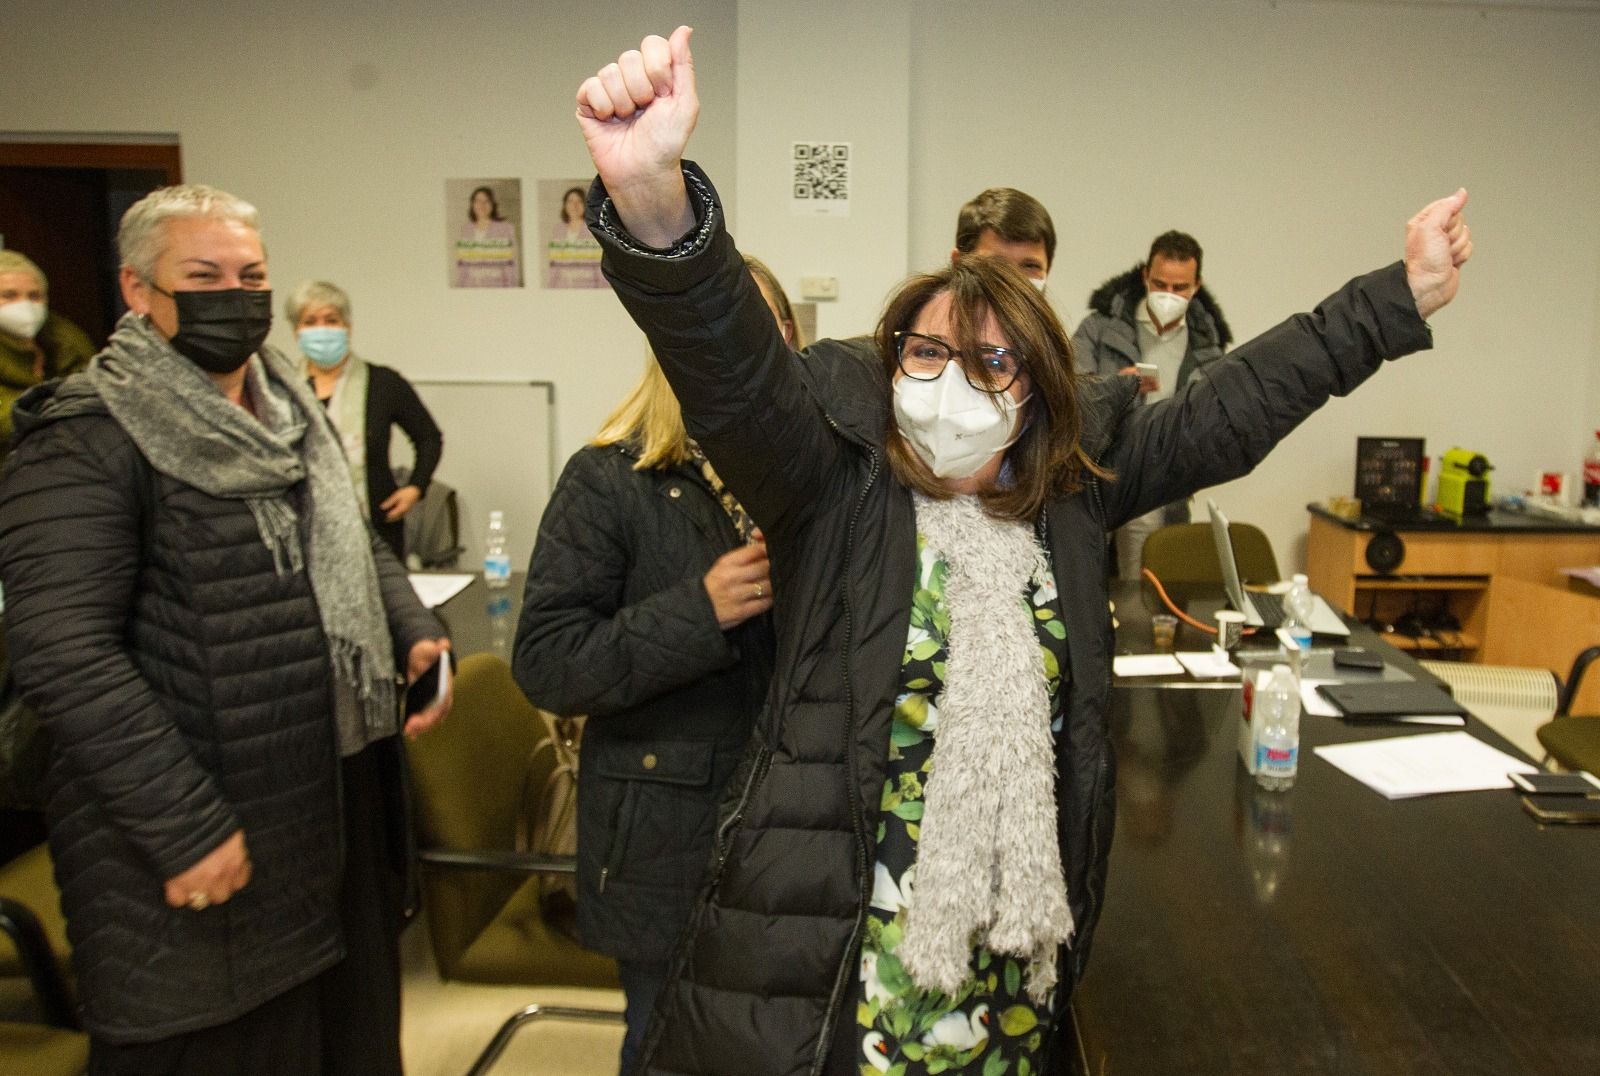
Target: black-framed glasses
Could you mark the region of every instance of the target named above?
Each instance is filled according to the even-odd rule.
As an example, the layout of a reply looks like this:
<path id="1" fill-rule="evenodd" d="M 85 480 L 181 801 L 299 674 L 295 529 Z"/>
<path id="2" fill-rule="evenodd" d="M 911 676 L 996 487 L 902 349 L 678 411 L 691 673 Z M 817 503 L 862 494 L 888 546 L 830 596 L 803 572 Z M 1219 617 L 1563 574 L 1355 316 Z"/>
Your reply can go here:
<path id="1" fill-rule="evenodd" d="M 978 371 L 969 366 L 965 355 L 942 339 L 912 332 L 895 332 L 894 336 L 898 366 L 907 377 L 921 381 L 935 381 L 953 360 L 957 362 L 968 382 L 973 388 L 986 393 L 999 394 L 1010 388 L 1025 365 L 1022 355 L 1012 349 L 982 346 L 977 349 Z"/>

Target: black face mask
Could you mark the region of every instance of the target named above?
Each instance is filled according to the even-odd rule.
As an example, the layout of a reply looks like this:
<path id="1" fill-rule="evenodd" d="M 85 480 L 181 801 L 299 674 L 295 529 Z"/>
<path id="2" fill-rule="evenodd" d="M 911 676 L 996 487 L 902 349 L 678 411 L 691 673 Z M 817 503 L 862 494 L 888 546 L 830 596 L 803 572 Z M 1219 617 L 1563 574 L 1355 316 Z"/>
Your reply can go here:
<path id="1" fill-rule="evenodd" d="M 208 374 L 227 374 L 239 369 L 261 345 L 269 334 L 272 318 L 272 292 L 268 289 L 233 289 L 167 292 L 151 284 L 154 289 L 175 300 L 179 327 L 169 343 Z"/>

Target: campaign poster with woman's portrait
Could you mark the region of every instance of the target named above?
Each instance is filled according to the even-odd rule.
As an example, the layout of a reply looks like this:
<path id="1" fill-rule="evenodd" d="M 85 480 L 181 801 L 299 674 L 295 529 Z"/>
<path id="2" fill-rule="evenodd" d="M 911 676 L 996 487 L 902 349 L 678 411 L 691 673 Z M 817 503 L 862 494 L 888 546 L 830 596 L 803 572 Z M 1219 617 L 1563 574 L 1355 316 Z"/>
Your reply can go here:
<path id="1" fill-rule="evenodd" d="M 450 286 L 461 288 L 518 288 L 523 286 L 520 233 L 522 216 L 520 180 L 507 178 L 493 179 L 446 179 L 445 194 Z"/>
<path id="2" fill-rule="evenodd" d="M 607 286 L 601 271 L 601 249 L 584 222 L 585 202 L 590 180 L 583 179 L 538 181 L 539 225 L 541 233 L 546 236 L 544 286 L 551 289 L 602 288 Z"/>

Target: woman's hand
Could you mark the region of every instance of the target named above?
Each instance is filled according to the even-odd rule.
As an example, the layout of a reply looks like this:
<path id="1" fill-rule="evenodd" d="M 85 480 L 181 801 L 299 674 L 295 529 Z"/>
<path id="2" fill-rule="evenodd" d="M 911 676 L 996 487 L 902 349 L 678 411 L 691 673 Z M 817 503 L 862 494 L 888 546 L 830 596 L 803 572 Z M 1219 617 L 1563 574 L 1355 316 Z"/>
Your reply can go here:
<path id="1" fill-rule="evenodd" d="M 1464 187 L 1453 194 L 1430 204 L 1417 213 L 1407 224 L 1404 259 L 1408 282 L 1421 317 L 1426 319 L 1453 299 L 1459 286 L 1460 268 L 1470 258 L 1472 251 L 1470 232 L 1461 214 L 1468 196 Z"/>
<path id="2" fill-rule="evenodd" d="M 451 649 L 449 638 L 423 639 L 414 644 L 408 653 L 406 681 L 408 685 L 415 682 L 437 661 L 446 660 L 445 653 Z M 445 718 L 453 704 L 453 680 L 444 699 L 415 714 L 406 715 L 402 732 L 409 740 L 432 728 Z"/>
<path id="3" fill-rule="evenodd" d="M 404 517 L 421 499 L 422 494 L 419 488 L 413 485 L 402 486 L 380 503 L 379 507 L 385 514 L 385 522 L 392 523 Z"/>
<path id="4" fill-rule="evenodd" d="M 769 562 L 764 541 L 760 539 L 758 530 L 756 539 L 721 556 L 704 577 L 704 584 L 712 603 L 719 627 L 726 631 L 770 609 L 773 604 Z"/>
<path id="5" fill-rule="evenodd" d="M 242 831 L 236 830 L 219 845 L 186 870 L 166 881 L 164 891 L 166 903 L 173 908 L 188 907 L 198 912 L 212 905 L 224 903 L 249 882 L 252 870 Z"/>
<path id="6" fill-rule="evenodd" d="M 592 159 L 623 224 L 633 236 L 648 246 L 665 249 L 691 230 L 696 222 L 681 175 L 681 158 L 697 120 L 699 105 L 689 41 L 692 29 L 680 25 L 669 40 L 653 35 L 645 38 L 637 50 L 630 50 L 583 82 L 577 93 L 577 118 Z"/>

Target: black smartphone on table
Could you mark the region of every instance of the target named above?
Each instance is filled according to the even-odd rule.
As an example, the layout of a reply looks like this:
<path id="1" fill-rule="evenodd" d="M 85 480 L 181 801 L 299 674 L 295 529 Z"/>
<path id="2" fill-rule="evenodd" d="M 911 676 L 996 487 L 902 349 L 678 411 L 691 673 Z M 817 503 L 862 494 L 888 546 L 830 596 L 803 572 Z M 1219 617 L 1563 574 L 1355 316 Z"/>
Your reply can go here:
<path id="1" fill-rule="evenodd" d="M 1524 810 L 1537 820 L 1544 823 L 1587 824 L 1600 824 L 1600 799 L 1581 796 L 1525 794 L 1520 797 Z"/>
<path id="2" fill-rule="evenodd" d="M 1600 779 L 1585 771 L 1555 773 L 1551 772 L 1511 773 L 1507 775 L 1517 789 L 1530 794 L 1557 796 L 1600 796 Z"/>
<path id="3" fill-rule="evenodd" d="M 1336 667 L 1381 671 L 1384 667 L 1384 661 L 1381 655 L 1358 647 L 1343 647 L 1334 649 L 1333 660 Z"/>

